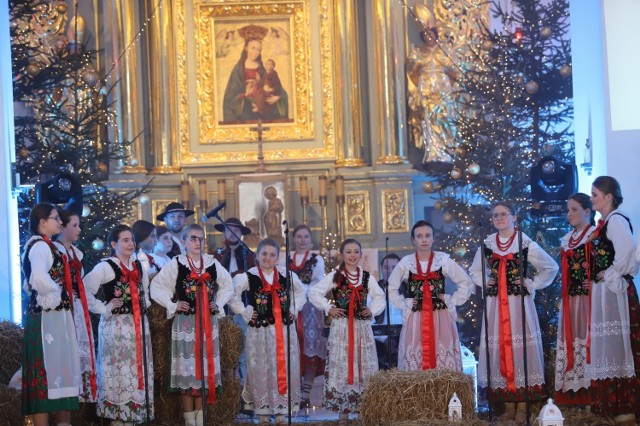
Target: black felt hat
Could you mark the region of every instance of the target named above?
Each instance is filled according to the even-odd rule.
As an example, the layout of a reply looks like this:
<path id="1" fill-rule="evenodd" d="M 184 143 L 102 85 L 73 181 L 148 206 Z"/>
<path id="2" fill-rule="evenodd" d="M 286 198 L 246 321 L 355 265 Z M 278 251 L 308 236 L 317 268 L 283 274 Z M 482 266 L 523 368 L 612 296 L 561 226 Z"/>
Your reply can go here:
<path id="1" fill-rule="evenodd" d="M 251 229 L 243 225 L 239 219 L 233 217 L 226 220 L 225 221 L 226 225 L 235 227 L 241 230 L 242 235 L 246 235 L 251 233 Z M 225 228 L 225 226 L 221 223 L 214 225 L 215 229 L 220 232 L 224 232 Z"/>
<path id="2" fill-rule="evenodd" d="M 175 202 L 170 202 L 165 208 L 164 212 L 156 216 L 157 221 L 165 221 L 166 214 L 174 212 L 180 212 L 180 211 L 184 212 L 186 217 L 188 217 L 194 214 L 193 210 L 186 209 L 181 203 Z"/>

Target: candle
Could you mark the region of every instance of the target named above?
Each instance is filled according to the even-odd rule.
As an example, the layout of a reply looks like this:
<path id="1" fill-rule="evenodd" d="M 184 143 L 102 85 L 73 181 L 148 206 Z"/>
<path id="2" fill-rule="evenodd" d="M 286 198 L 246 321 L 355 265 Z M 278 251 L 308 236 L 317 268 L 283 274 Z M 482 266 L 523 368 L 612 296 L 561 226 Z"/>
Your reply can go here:
<path id="1" fill-rule="evenodd" d="M 344 189 L 344 180 L 343 176 L 340 175 L 336 175 L 336 182 L 335 180 L 336 186 L 336 197 L 344 197 L 345 194 Z"/>
<path id="2" fill-rule="evenodd" d="M 199 191 L 199 195 L 200 201 L 206 201 L 207 199 L 207 184 L 206 180 L 203 179 L 198 181 Z"/>
<path id="3" fill-rule="evenodd" d="M 319 196 L 322 197 L 326 197 L 327 195 L 327 179 L 326 175 L 323 175 L 319 176 Z"/>
<path id="4" fill-rule="evenodd" d="M 182 203 L 186 205 L 185 206 L 189 203 L 190 199 L 190 194 L 189 196 L 190 189 L 188 180 L 183 180 L 180 185 L 181 189 L 181 197 Z"/>
<path id="5" fill-rule="evenodd" d="M 305 198 L 309 197 L 308 184 L 308 180 L 306 176 L 302 176 L 299 178 L 300 184 L 300 197 Z"/>
<path id="6" fill-rule="evenodd" d="M 218 199 L 219 203 L 226 200 L 226 183 L 225 179 L 219 179 L 217 180 L 218 192 Z"/>

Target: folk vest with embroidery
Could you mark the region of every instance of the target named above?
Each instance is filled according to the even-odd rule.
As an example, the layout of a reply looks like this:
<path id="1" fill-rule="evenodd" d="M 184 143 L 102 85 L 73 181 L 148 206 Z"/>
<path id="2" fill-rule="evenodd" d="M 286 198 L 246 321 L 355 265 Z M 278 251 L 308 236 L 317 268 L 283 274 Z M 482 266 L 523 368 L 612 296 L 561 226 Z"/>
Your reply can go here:
<path id="1" fill-rule="evenodd" d="M 174 302 L 183 301 L 189 303 L 189 311 L 178 313 L 184 315 L 195 315 L 196 311 L 196 297 L 198 284 L 197 279 L 190 278 L 191 270 L 186 266 L 178 262 L 178 274 L 175 289 L 175 293 Z M 209 301 L 215 301 L 219 287 L 217 283 L 217 272 L 215 264 L 212 264 L 201 273 L 208 273 L 209 277 L 206 281 L 207 292 Z M 211 310 L 212 315 L 215 311 Z"/>
<path id="2" fill-rule="evenodd" d="M 247 273 L 249 284 L 249 288 L 247 291 L 249 305 L 253 307 L 254 311 L 258 316 L 256 320 L 249 321 L 248 325 L 255 328 L 266 327 L 275 324 L 271 291 L 264 291 L 262 281 L 260 276 L 251 273 Z M 282 316 L 282 324 L 287 325 L 291 322 L 288 314 L 289 308 L 288 298 L 285 289 L 286 283 L 285 279 L 282 275 L 278 274 L 280 290 L 277 291 L 280 301 Z"/>
<path id="3" fill-rule="evenodd" d="M 132 300 L 130 292 L 130 284 L 124 277 L 119 266 L 112 259 L 107 259 L 106 262 L 110 265 L 114 272 L 115 278 L 102 286 L 105 294 L 105 299 L 107 302 L 115 298 L 120 299 L 123 303 L 122 307 L 111 310 L 112 314 L 129 314 L 133 313 L 132 306 Z M 142 267 L 140 262 L 137 259 L 134 264 L 138 271 L 139 275 L 142 280 Z M 141 294 L 142 284 L 141 281 L 138 285 L 139 294 Z"/>
<path id="4" fill-rule="evenodd" d="M 318 261 L 317 256 L 319 255 L 315 254 L 311 254 L 309 259 L 307 259 L 305 263 L 300 270 L 296 271 L 292 264 L 291 269 L 297 274 L 301 282 L 308 285 L 311 281 L 313 275 L 313 271 Z"/>
<path id="5" fill-rule="evenodd" d="M 520 277 L 519 264 L 519 260 L 520 254 L 517 252 L 513 254 L 513 259 L 507 260 L 507 269 L 506 273 L 507 279 L 507 295 L 521 295 L 524 291 L 524 295 L 530 295 L 529 291 L 522 285 L 515 284 L 515 281 Z M 491 296 L 496 297 L 498 294 L 498 274 L 500 259 L 493 257 L 494 252 L 489 248 L 485 246 L 485 256 L 490 268 L 490 277 L 496 281 L 496 285 L 490 286 L 487 290 L 487 296 Z M 528 248 L 524 248 L 522 252 L 523 258 L 523 276 L 527 278 L 527 266 Z"/>
<path id="6" fill-rule="evenodd" d="M 349 286 L 348 281 L 341 271 L 336 271 L 333 278 L 333 281 L 336 285 L 332 292 L 334 302 L 337 307 L 348 311 L 352 290 Z M 361 315 L 360 313 L 362 309 L 366 307 L 366 302 L 368 294 L 368 284 L 370 273 L 363 270 L 362 273 L 362 284 L 355 289 L 359 292 L 359 299 L 360 301 L 355 308 L 355 319 L 362 320 L 366 320 L 371 319 Z"/>
<path id="7" fill-rule="evenodd" d="M 64 285 L 64 264 L 61 252 L 52 244 L 47 243 L 51 250 L 53 258 L 53 263 L 48 272 L 51 278 L 61 289 L 61 302 L 54 310 L 58 311 L 71 309 L 71 305 L 70 300 Z M 32 269 L 31 263 L 29 259 L 29 253 L 35 243 L 39 241 L 45 241 L 41 238 L 34 239 L 29 243 L 25 249 L 23 264 L 23 270 L 26 278 L 29 279 L 31 275 Z M 31 293 L 27 308 L 27 312 L 38 313 L 42 312 L 43 308 L 37 304 L 37 291 L 32 289 L 31 284 L 28 282 L 28 287 Z M 46 311 L 51 311 L 51 309 L 46 309 Z"/>
<path id="8" fill-rule="evenodd" d="M 615 251 L 613 243 L 607 236 L 607 230 L 609 221 L 608 219 L 600 230 L 598 236 L 592 240 L 592 277 L 597 280 L 597 275 L 599 272 L 607 270 L 613 263 L 615 256 Z M 619 213 L 613 213 L 619 215 L 626 219 L 629 224 L 631 231 L 634 232 L 629 219 L 625 216 Z"/>
<path id="9" fill-rule="evenodd" d="M 578 246 L 572 249 L 564 250 L 562 251 L 566 254 L 569 272 L 569 296 L 588 295 L 589 289 L 583 286 L 583 284 L 588 278 L 588 266 L 586 262 L 586 243 Z"/>
<path id="10" fill-rule="evenodd" d="M 434 272 L 437 277 L 428 281 L 431 287 L 433 311 L 447 308 L 446 302 L 438 297 L 439 294 L 444 294 L 445 278 L 442 272 L 442 267 Z M 424 281 L 417 278 L 417 275 L 410 271 L 407 286 L 408 298 L 413 298 L 417 301 L 416 305 L 412 307 L 412 311 L 416 312 L 422 310 L 423 288 Z"/>

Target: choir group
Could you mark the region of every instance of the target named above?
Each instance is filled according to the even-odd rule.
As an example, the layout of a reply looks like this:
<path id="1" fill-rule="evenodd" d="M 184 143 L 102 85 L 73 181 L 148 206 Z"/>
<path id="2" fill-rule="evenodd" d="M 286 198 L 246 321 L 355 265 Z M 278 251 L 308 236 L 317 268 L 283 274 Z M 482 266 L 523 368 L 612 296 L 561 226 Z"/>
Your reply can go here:
<path id="1" fill-rule="evenodd" d="M 251 406 L 262 425 L 268 425 L 272 415 L 276 424 L 285 424 L 289 393 L 295 409 L 309 406 L 309 395 L 315 376 L 324 374 L 324 407 L 339 413 L 340 424 L 347 424 L 349 413 L 356 412 L 368 378 L 379 369 L 371 320 L 385 310 L 385 292 L 373 276 L 359 266 L 363 249 L 357 239 L 345 239 L 340 246 L 341 264 L 327 275 L 322 257 L 312 253 L 311 231 L 305 224 L 294 228 L 290 288 L 279 262 L 280 244 L 269 237 L 259 242 L 255 256 L 240 241 L 250 230 L 234 217 L 215 227 L 224 233 L 225 243 L 211 255 L 204 251 L 205 233 L 200 225 L 185 225 L 186 218 L 194 212 L 172 202 L 157 219 L 166 223 L 167 228 L 144 221 L 114 227 L 107 238 L 112 254 L 85 274 L 81 253 L 74 245 L 81 233 L 79 215 L 42 202 L 34 207 L 30 216 L 31 237 L 25 244 L 22 257 L 28 303 L 24 318 L 24 343 L 22 377 L 23 413 L 33 415 L 35 425 L 47 425 L 52 412 L 58 425 L 70 425 L 70 411 L 79 409 L 79 401 L 97 402 L 97 414 L 115 425 L 142 423 L 154 412 L 152 372 L 154 358 L 165 354 L 152 353 L 149 323 L 146 312 L 152 300 L 166 309 L 167 319 L 172 319 L 170 347 L 170 391 L 181 393 L 185 425 L 203 425 L 202 405 L 214 403 L 221 390 L 219 320 L 230 313 L 243 329 L 246 347 L 238 374 L 244 384 L 243 401 Z M 525 393 L 533 400 L 545 397 L 545 366 L 540 327 L 534 301 L 535 292 L 552 284 L 560 267 L 534 240 L 516 229 L 516 211 L 509 203 L 501 202 L 492 207 L 491 216 L 496 232 L 485 238 L 468 273 L 446 253 L 433 250 L 434 227 L 423 219 L 414 224 L 410 237 L 416 251 L 400 260 L 388 279 L 389 298 L 403 319 L 398 351 L 398 367 L 403 370 L 462 369 L 460 347 L 456 321 L 456 307 L 465 303 L 476 287 L 484 289 L 485 315 L 480 339 L 478 380 L 493 401 L 504 401 L 506 409 L 499 419 L 525 423 Z M 594 413 L 630 425 L 640 416 L 640 305 L 633 280 L 640 258 L 636 252 L 630 220 L 618 209 L 623 199 L 616 179 L 606 176 L 595 179 L 590 196 L 578 192 L 567 200 L 567 218 L 573 229 L 561 241 L 562 298 L 560 304 L 555 371 L 556 402 L 589 406 Z M 96 348 L 89 312 L 100 314 Z M 453 294 L 445 294 L 445 278 L 457 284 Z M 202 400 L 202 386 L 206 386 L 206 401 Z M 328 323 L 328 339 L 322 334 Z"/>

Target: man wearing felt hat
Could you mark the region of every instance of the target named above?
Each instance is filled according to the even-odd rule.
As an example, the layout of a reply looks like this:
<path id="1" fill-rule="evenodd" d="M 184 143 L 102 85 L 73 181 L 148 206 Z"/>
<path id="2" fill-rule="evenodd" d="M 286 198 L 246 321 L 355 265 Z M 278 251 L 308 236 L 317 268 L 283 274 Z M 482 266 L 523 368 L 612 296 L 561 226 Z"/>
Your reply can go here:
<path id="1" fill-rule="evenodd" d="M 186 254 L 186 250 L 182 243 L 181 234 L 186 222 L 186 218 L 194 214 L 193 210 L 186 209 L 181 203 L 175 202 L 170 202 L 165 208 L 163 212 L 155 217 L 159 221 L 164 221 L 172 235 L 173 245 L 171 250 L 167 254 L 168 257 L 172 258 L 180 254 Z"/>
<path id="2" fill-rule="evenodd" d="M 251 233 L 251 230 L 242 223 L 239 219 L 233 217 L 225 220 L 225 224 L 230 228 L 225 227 L 222 223 L 217 224 L 214 226 L 216 230 L 222 232 L 224 237 L 224 242 L 222 246 L 217 249 L 214 255 L 219 262 L 225 267 L 232 276 L 246 271 L 255 266 L 255 255 L 247 250 L 240 243 L 238 238 Z"/>

